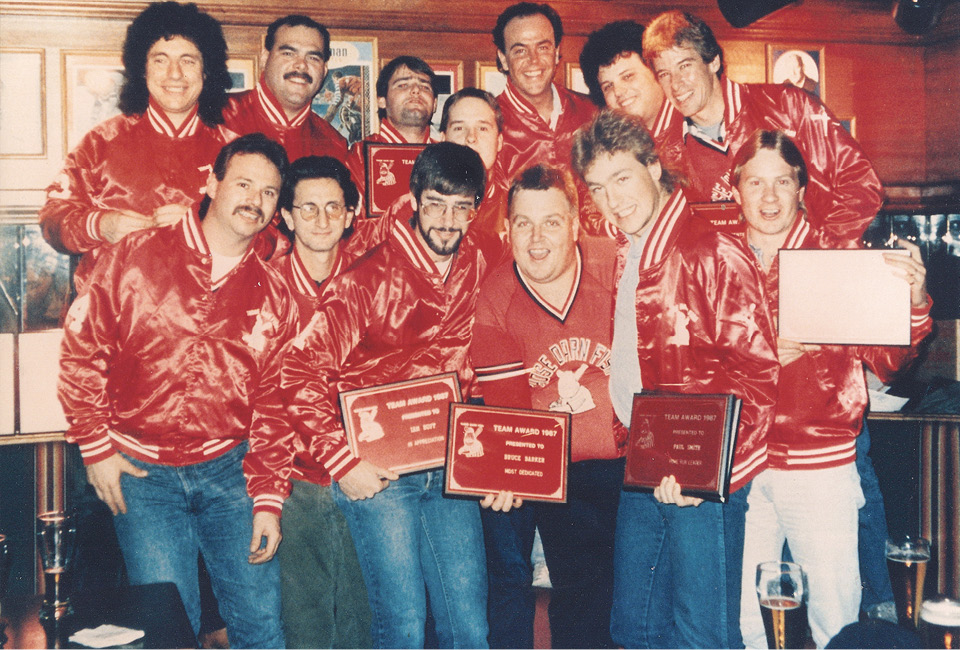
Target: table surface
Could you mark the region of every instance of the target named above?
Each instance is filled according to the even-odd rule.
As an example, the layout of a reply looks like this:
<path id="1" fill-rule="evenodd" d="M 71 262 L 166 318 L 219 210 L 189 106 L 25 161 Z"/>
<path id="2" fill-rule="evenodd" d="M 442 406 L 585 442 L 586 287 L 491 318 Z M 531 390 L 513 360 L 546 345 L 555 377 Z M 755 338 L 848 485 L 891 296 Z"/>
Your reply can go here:
<path id="1" fill-rule="evenodd" d="M 25 598 L 8 598 L 4 601 L 0 621 L 7 624 L 5 631 L 8 640 L 4 647 L 29 649 L 45 648 L 84 647 L 68 643 L 69 636 L 78 630 L 108 624 L 143 630 L 146 635 L 129 647 L 146 648 L 196 648 L 196 640 L 178 591 L 173 583 L 157 583 L 144 585 L 125 587 L 98 594 L 79 594 L 71 598 L 76 613 L 61 620 L 57 626 L 42 626 L 38 617 L 43 596 L 37 595 Z"/>

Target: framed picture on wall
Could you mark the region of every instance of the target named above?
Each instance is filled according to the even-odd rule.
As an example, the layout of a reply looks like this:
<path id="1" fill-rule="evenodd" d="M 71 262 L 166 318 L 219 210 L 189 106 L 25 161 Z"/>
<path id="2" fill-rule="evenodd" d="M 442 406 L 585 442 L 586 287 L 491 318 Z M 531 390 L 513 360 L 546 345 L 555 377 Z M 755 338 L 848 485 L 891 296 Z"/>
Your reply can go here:
<path id="1" fill-rule="evenodd" d="M 64 118 L 64 145 L 66 153 L 71 151 L 91 128 L 103 121 L 120 113 L 119 104 L 119 95 L 123 82 L 123 68 L 120 52 L 74 52 L 64 51 L 62 55 L 63 95 L 65 105 Z"/>
<path id="2" fill-rule="evenodd" d="M 565 71 L 566 87 L 571 90 L 588 95 L 589 91 L 588 87 L 584 81 L 584 77 L 579 64 L 573 63 L 565 63 Z"/>
<path id="3" fill-rule="evenodd" d="M 328 63 L 328 74 L 312 103 L 312 110 L 330 123 L 347 139 L 350 146 L 377 131 L 378 123 L 376 88 L 378 54 L 376 37 L 346 36 L 332 36 L 331 57 Z"/>
<path id="4" fill-rule="evenodd" d="M 0 158 L 42 158 L 46 156 L 45 81 L 44 50 L 40 49 L 32 50 L 21 50 L 1 49 L 0 54 Z"/>
<path id="5" fill-rule="evenodd" d="M 463 65 L 462 61 L 442 60 L 426 60 L 436 74 L 437 107 L 432 119 L 432 127 L 436 130 L 440 128 L 440 123 L 445 101 L 453 94 L 462 88 L 464 84 Z"/>
<path id="6" fill-rule="evenodd" d="M 802 89 L 824 100 L 825 85 L 824 81 L 825 73 L 824 48 L 817 48 L 813 49 L 808 46 L 796 47 L 785 45 L 776 45 L 768 44 L 767 49 L 767 81 L 771 83 L 792 85 Z"/>
<path id="7" fill-rule="evenodd" d="M 489 92 L 497 97 L 504 89 L 507 82 L 506 75 L 498 70 L 496 64 L 485 64 L 476 62 L 476 74 L 475 76 L 478 87 Z"/>
<path id="8" fill-rule="evenodd" d="M 241 57 L 231 57 L 227 59 L 227 67 L 232 83 L 231 87 L 228 91 L 232 93 L 252 89 L 257 79 L 257 57 L 253 55 Z"/>

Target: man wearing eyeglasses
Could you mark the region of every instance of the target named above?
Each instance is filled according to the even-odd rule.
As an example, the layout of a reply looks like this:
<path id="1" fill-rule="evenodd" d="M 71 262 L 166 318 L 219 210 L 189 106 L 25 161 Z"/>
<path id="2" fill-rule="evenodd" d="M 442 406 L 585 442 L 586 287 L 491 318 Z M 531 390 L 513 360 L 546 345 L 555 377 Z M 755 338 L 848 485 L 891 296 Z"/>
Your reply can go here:
<path id="1" fill-rule="evenodd" d="M 455 371 L 464 396 L 471 399 L 478 390 L 468 354 L 477 290 L 487 271 L 505 254 L 502 242 L 491 232 L 464 237 L 485 191 L 485 167 L 478 153 L 464 146 L 446 142 L 429 145 L 416 159 L 409 184 L 417 207 L 409 223 L 394 219 L 390 236 L 344 273 L 331 279 L 313 320 L 289 349 L 283 361 L 281 386 L 300 444 L 327 470 L 335 484 L 333 497 L 347 519 L 364 575 L 372 617 L 372 647 L 424 647 L 427 586 L 440 647 L 487 647 L 485 552 L 478 504 L 470 500 L 443 498 L 443 470 L 432 470 L 403 476 L 354 455 L 346 443 L 336 396 L 339 392 Z M 510 495 L 487 495 L 481 505 L 502 509 L 512 506 Z"/>
<path id="2" fill-rule="evenodd" d="M 357 556 L 345 519 L 333 501 L 330 475 L 300 444 L 289 447 L 292 487 L 291 495 L 285 503 L 282 531 L 285 539 L 278 552 L 281 575 L 281 614 L 288 648 L 370 647 L 370 610 Z M 289 169 L 281 189 L 279 206 L 291 243 L 290 253 L 273 259 L 271 263 L 286 280 L 298 307 L 299 330 L 305 327 L 320 303 L 330 280 L 340 274 L 354 258 L 341 243 L 351 232 L 359 195 L 346 167 L 335 158 L 310 156 L 296 160 Z"/>

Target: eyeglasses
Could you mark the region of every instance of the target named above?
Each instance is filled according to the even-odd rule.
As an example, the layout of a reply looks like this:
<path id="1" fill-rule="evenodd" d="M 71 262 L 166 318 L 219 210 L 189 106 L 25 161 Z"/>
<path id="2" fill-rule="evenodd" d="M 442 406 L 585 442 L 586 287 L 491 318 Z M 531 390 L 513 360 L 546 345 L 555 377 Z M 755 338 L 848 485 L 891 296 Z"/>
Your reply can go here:
<path id="1" fill-rule="evenodd" d="M 325 204 L 323 208 L 325 215 L 330 219 L 340 219 L 345 216 L 347 210 L 345 204 L 331 201 Z M 302 218 L 306 220 L 314 220 L 319 216 L 321 209 L 319 206 L 313 203 L 306 203 L 301 205 L 292 205 L 292 207 L 301 211 Z"/>
<path id="2" fill-rule="evenodd" d="M 437 201 L 426 201 L 421 203 L 420 210 L 427 217 L 433 219 L 441 218 L 450 209 L 454 218 L 459 221 L 469 221 L 475 216 L 475 207 L 463 204 L 458 204 L 450 206 L 445 203 Z"/>

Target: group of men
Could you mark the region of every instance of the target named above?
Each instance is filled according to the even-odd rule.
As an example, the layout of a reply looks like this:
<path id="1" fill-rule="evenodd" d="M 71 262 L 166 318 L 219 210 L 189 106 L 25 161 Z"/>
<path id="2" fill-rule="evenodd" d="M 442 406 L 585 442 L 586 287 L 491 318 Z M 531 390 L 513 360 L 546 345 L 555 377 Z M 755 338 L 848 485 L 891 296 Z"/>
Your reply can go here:
<path id="1" fill-rule="evenodd" d="M 781 557 L 784 542 L 810 575 L 809 624 L 818 647 L 858 616 L 861 597 L 856 515 L 864 501 L 856 455 L 867 400 L 863 364 L 885 378 L 906 365 L 931 327 L 920 252 L 886 258 L 911 287 L 913 345 L 904 349 L 805 345 L 777 338 L 778 249 L 854 247 L 881 204 L 881 184 L 859 147 L 818 100 L 794 87 L 738 84 L 724 76 L 723 54 L 706 23 L 680 11 L 665 12 L 646 27 L 630 21 L 612 22 L 590 36 L 580 58 L 592 99 L 554 84 L 564 28 L 550 5 L 521 2 L 506 8 L 492 30 L 498 64 L 508 81 L 501 96 L 466 87 L 447 99 L 437 136 L 429 127 L 438 96 L 431 67 L 418 57 L 400 56 L 383 67 L 376 84 L 381 128 L 369 141 L 425 144 L 413 167 L 409 191 L 378 219 L 363 214 L 363 146 L 346 141 L 310 107 L 327 74 L 331 35 L 314 19 L 292 14 L 267 29 L 256 88 L 229 96 L 225 40 L 218 23 L 191 4 L 153 3 L 130 25 L 124 47 L 123 113 L 94 128 L 68 157 L 40 214 L 44 235 L 58 250 L 81 255 L 62 350 L 60 396 L 92 487 L 111 510 L 131 583 L 174 581 L 197 632 L 200 618 L 198 555 L 203 558 L 232 647 L 424 647 L 428 619 L 439 647 L 532 647 L 535 605 L 530 557 L 538 528 L 553 586 L 549 615 L 553 647 L 766 647 L 752 580 L 756 563 Z M 571 461 L 566 504 L 526 503 L 507 490 L 473 501 L 444 496 L 444 469 L 400 475 L 357 454 L 347 443 L 337 395 L 343 391 L 454 372 L 465 400 L 572 414 Z M 743 401 L 729 498 L 725 504 L 696 500 L 670 475 L 651 494 L 622 488 L 633 395 L 640 390 L 736 395 Z M 743 215 L 726 233 L 692 211 L 690 204 L 733 200 Z"/>

